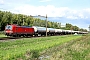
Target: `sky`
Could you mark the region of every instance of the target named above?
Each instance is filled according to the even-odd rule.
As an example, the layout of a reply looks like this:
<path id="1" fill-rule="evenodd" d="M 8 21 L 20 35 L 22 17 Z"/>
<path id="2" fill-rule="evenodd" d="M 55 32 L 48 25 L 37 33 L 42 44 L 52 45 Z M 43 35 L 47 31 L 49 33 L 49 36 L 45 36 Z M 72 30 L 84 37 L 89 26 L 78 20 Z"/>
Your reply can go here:
<path id="1" fill-rule="evenodd" d="M 90 24 L 90 0 L 0 0 L 0 10 L 5 11 L 9 11 L 13 13 L 20 14 L 30 15 L 35 16 L 39 15 L 44 16 L 46 16 L 47 13 L 48 19 L 50 21 L 61 22 L 62 25 L 66 24 L 64 23 L 69 23 L 73 25 L 75 25 L 81 28 L 84 28 L 88 30 L 88 28 Z"/>

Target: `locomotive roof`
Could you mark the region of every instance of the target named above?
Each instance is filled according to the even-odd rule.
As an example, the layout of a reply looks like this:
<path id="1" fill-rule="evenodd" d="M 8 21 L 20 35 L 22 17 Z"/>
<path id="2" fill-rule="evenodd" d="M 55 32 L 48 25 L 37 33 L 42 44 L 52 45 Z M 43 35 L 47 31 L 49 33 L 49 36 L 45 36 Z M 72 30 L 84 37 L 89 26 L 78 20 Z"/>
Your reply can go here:
<path id="1" fill-rule="evenodd" d="M 18 26 L 16 27 L 28 28 L 33 28 L 30 26 Z"/>
<path id="2" fill-rule="evenodd" d="M 31 26 L 18 26 L 20 25 L 13 24 L 13 26 L 25 28 L 31 28 Z"/>

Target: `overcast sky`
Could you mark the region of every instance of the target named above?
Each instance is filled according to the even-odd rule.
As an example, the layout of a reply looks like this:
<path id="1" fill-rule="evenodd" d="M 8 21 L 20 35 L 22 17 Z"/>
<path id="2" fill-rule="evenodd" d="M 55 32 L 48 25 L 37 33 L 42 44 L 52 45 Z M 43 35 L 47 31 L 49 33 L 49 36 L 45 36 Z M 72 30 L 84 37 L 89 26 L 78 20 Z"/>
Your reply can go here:
<path id="1" fill-rule="evenodd" d="M 34 16 L 39 15 L 45 16 L 47 13 L 48 17 L 53 17 L 55 18 L 51 20 L 55 20 L 56 18 L 57 22 L 66 23 L 71 23 L 73 26 L 73 24 L 79 26 L 80 28 L 84 28 L 88 29 L 88 27 L 90 23 L 90 0 L 0 0 L 0 10 L 5 11 L 9 11 L 13 13 L 29 15 L 36 15 Z M 63 18 L 63 19 L 60 19 L 56 17 L 60 17 Z M 62 20 L 64 19 L 65 19 L 66 20 Z"/>

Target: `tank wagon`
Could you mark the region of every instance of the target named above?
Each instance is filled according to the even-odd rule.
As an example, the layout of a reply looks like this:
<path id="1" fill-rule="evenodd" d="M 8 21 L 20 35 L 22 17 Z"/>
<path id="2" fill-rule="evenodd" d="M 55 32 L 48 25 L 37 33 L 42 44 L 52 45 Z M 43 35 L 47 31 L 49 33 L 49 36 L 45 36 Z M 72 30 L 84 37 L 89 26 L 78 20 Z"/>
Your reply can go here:
<path id="1" fill-rule="evenodd" d="M 41 27 L 35 26 L 29 27 L 31 26 L 20 26 L 13 24 L 11 25 L 7 25 L 5 28 L 5 35 L 10 36 L 15 36 L 13 37 L 19 36 L 17 37 L 24 36 L 24 37 L 27 36 L 45 36 L 46 34 L 46 27 Z M 56 35 L 62 35 L 75 34 L 75 33 L 80 34 L 87 34 L 88 32 L 77 31 L 69 30 L 57 29 L 51 28 L 47 28 L 47 35 L 51 35 L 49 36 Z"/>
<path id="2" fill-rule="evenodd" d="M 46 28 L 44 27 L 32 26 L 33 29 L 34 27 L 34 33 L 35 31 L 34 35 L 37 36 L 41 36 L 46 34 Z M 47 34 L 49 34 L 49 29 L 47 29 Z"/>
<path id="3" fill-rule="evenodd" d="M 55 34 L 58 35 L 62 35 L 62 29 L 55 29 Z"/>

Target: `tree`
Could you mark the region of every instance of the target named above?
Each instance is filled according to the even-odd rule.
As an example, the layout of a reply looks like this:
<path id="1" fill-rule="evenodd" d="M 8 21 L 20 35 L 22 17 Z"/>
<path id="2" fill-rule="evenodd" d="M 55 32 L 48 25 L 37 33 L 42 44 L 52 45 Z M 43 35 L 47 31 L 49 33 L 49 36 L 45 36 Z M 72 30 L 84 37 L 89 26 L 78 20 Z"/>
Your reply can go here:
<path id="1" fill-rule="evenodd" d="M 73 26 L 71 24 L 67 23 L 66 24 L 66 28 L 64 29 L 69 30 L 71 30 Z"/>
<path id="2" fill-rule="evenodd" d="M 1 31 L 2 23 L 2 18 L 4 13 L 1 11 L 0 12 L 0 29 Z"/>
<path id="3" fill-rule="evenodd" d="M 73 26 L 73 30 L 76 31 L 80 30 L 79 29 L 79 27 L 75 26 Z"/>

